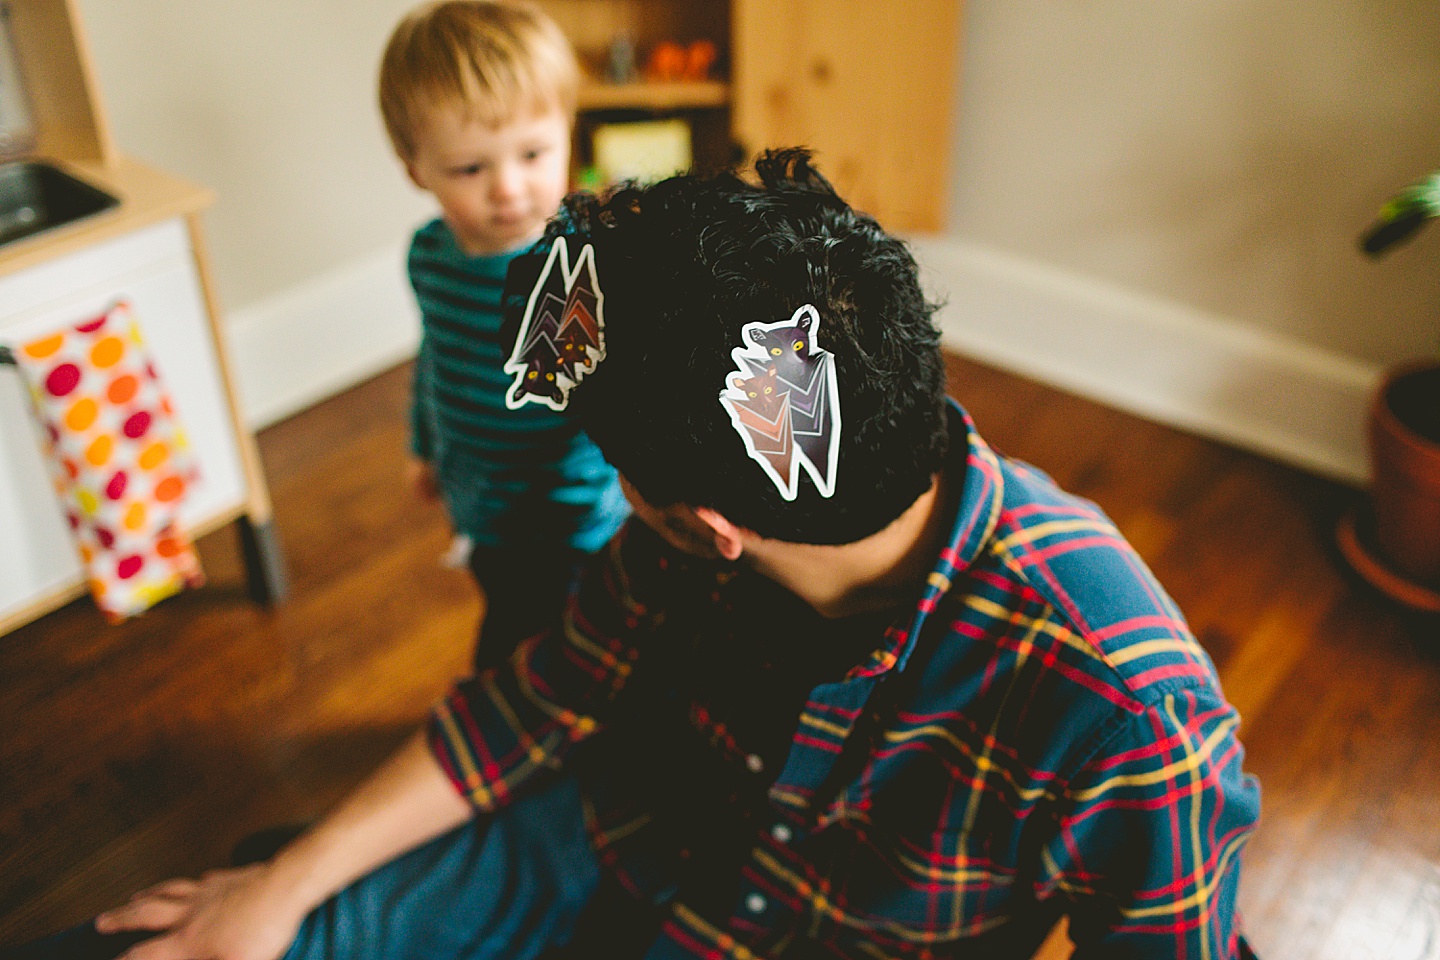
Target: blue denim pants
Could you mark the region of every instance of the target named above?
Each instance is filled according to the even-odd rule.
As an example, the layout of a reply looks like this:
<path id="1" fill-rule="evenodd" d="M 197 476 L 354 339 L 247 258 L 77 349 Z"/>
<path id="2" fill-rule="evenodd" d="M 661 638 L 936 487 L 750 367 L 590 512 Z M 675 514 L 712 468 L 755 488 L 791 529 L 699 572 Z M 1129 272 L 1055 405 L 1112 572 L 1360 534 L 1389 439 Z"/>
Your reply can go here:
<path id="1" fill-rule="evenodd" d="M 600 887 L 600 869 L 586 830 L 576 778 L 568 776 L 516 801 L 502 812 L 462 826 L 386 864 L 337 894 L 306 918 L 284 960 L 529 960 L 562 951 L 575 933 L 577 921 Z M 100 935 L 89 922 L 18 948 L 0 948 L 0 960 L 104 960 L 115 957 L 146 934 Z M 663 938 L 647 945 L 628 944 L 626 954 L 652 960 L 676 960 L 687 955 L 674 943 Z M 606 943 L 575 943 L 576 955 L 605 956 Z M 594 913 L 604 913 L 603 896 L 596 900 Z"/>
<path id="2" fill-rule="evenodd" d="M 587 836 L 578 788 L 573 777 L 566 778 L 518 801 L 495 816 L 484 817 L 436 839 L 365 876 L 321 906 L 306 919 L 285 960 L 528 960 L 569 941 L 577 918 L 597 887 L 600 869 Z"/>

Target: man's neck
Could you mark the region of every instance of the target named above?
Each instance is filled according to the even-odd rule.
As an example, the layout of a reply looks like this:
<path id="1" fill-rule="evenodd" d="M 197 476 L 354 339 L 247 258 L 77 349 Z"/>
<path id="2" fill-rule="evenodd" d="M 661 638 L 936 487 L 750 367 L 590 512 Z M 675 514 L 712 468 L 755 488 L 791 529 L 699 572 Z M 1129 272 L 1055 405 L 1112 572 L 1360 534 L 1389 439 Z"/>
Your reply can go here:
<path id="1" fill-rule="evenodd" d="M 858 542 L 834 546 L 799 544 L 756 538 L 747 541 L 743 555 L 754 569 L 799 596 L 824 617 L 837 618 L 894 607 L 917 597 L 950 533 L 955 507 L 945 472 L 940 473 L 926 491 L 901 516 L 879 532 Z"/>

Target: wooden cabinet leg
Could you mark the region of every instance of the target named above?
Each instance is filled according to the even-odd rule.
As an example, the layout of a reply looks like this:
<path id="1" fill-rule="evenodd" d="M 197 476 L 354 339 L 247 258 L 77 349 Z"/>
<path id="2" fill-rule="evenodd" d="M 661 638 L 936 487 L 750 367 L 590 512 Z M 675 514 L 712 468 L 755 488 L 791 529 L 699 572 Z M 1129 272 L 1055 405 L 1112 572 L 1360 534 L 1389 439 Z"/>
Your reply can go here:
<path id="1" fill-rule="evenodd" d="M 255 602 L 267 606 L 278 604 L 288 597 L 289 589 L 288 572 L 273 518 L 257 523 L 248 515 L 242 515 L 237 522 L 250 595 Z"/>

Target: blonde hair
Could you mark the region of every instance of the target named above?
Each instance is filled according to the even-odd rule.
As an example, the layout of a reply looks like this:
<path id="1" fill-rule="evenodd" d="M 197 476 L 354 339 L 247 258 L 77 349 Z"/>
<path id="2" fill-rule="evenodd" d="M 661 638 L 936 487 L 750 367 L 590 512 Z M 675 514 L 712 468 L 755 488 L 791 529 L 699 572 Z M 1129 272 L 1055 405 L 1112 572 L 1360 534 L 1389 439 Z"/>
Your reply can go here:
<path id="1" fill-rule="evenodd" d="M 503 125 L 526 111 L 557 108 L 573 118 L 579 82 L 579 69 L 573 48 L 553 20 L 533 6 L 487 0 L 444 0 L 419 6 L 394 28 L 382 58 L 379 81 L 379 102 L 387 131 L 398 155 L 407 161 L 415 157 L 417 132 L 426 110 L 438 103 L 458 103 L 487 125 Z"/>

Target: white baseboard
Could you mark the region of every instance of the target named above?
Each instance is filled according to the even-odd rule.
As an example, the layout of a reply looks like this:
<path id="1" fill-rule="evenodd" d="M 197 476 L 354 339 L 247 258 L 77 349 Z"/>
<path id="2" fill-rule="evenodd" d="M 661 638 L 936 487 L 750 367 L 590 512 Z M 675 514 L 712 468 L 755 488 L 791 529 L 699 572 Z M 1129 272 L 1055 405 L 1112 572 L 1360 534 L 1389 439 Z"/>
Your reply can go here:
<path id="1" fill-rule="evenodd" d="M 940 319 L 946 347 L 1142 416 L 1223 441 L 1353 484 L 1369 477 L 1364 434 L 1365 410 L 1382 371 L 1374 366 L 1175 304 L 957 239 L 928 237 L 911 239 L 931 293 L 946 300 Z M 403 250 L 396 247 L 363 258 L 233 314 L 227 326 L 246 420 L 257 428 L 277 421 L 413 356 L 419 337 L 418 315 L 403 271 Z"/>
<path id="2" fill-rule="evenodd" d="M 256 430 L 278 421 L 362 381 L 414 355 L 419 341 L 418 313 L 404 272 L 404 248 L 393 247 L 354 261 L 231 314 L 226 326 L 244 419 Z"/>
<path id="3" fill-rule="evenodd" d="M 1157 298 L 1143 295 L 955 238 L 927 237 L 911 239 L 930 294 L 946 301 L 939 318 L 946 347 L 1141 416 L 1222 441 L 1346 482 L 1363 484 L 1369 475 L 1364 430 L 1369 399 L 1382 374 L 1378 367 Z"/>

